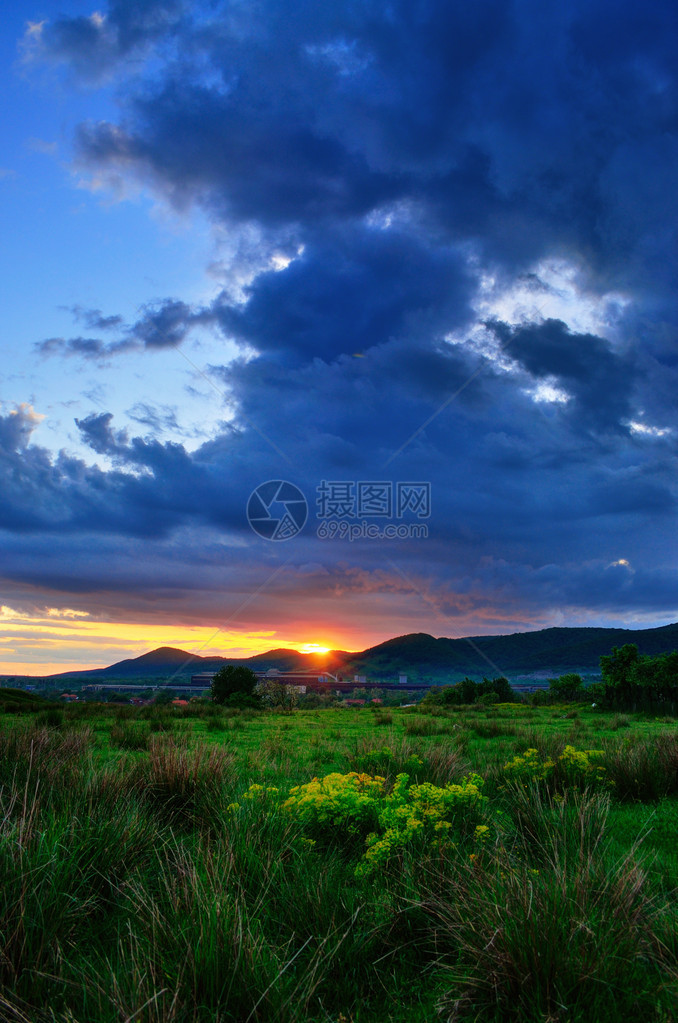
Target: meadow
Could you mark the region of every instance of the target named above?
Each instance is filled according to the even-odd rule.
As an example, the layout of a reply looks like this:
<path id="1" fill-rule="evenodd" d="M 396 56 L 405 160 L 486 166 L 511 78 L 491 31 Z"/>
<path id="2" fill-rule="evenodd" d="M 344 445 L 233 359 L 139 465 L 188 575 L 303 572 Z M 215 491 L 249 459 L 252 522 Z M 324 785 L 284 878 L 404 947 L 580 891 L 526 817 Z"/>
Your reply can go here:
<path id="1" fill-rule="evenodd" d="M 259 1021 L 329 1023 L 413 1023 L 511 1020 L 538 1023 L 581 1023 L 625 1020 L 674 1021 L 678 990 L 678 854 L 678 723 L 674 718 L 606 712 L 586 705 L 533 707 L 523 704 L 423 709 L 343 708 L 276 713 L 192 703 L 187 707 L 119 707 L 83 703 L 41 709 L 27 701 L 0 712 L 0 1019 L 12 1023 L 214 1023 Z"/>

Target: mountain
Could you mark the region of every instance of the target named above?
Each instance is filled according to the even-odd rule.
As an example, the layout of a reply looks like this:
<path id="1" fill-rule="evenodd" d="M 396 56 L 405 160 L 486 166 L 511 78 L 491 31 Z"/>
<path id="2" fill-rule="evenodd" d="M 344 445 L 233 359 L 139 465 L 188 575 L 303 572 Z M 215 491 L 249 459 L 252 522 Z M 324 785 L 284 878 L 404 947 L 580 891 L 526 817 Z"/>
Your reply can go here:
<path id="1" fill-rule="evenodd" d="M 191 674 L 214 671 L 225 665 L 245 665 L 257 671 L 266 671 L 273 667 L 283 671 L 322 669 L 327 663 L 336 663 L 351 655 L 341 651 L 334 651 L 326 655 L 315 653 L 304 654 L 292 649 L 280 648 L 246 658 L 232 658 L 216 656 L 202 656 L 171 647 L 161 647 L 137 657 L 123 660 L 105 668 L 89 669 L 75 672 L 71 671 L 50 676 L 52 678 L 93 680 L 107 678 L 122 680 L 131 679 L 168 680 L 172 677 L 185 681 Z"/>
<path id="2" fill-rule="evenodd" d="M 415 633 L 392 639 L 348 658 L 344 669 L 379 678 L 393 677 L 398 672 L 410 673 L 413 677 L 425 677 L 455 681 L 466 674 L 477 677 L 539 672 L 558 674 L 568 671 L 598 672 L 600 655 L 610 654 L 612 647 L 635 642 L 642 654 L 656 654 L 678 648 L 678 623 L 656 629 L 640 630 L 597 628 L 551 628 L 533 632 L 507 635 L 467 637 L 462 639 L 436 638 L 424 633 Z"/>
<path id="3" fill-rule="evenodd" d="M 216 671 L 225 664 L 244 665 L 262 672 L 274 667 L 282 671 L 340 671 L 345 677 L 361 673 L 376 679 L 394 679 L 402 671 L 413 681 L 419 679 L 453 683 L 467 674 L 473 677 L 505 675 L 510 677 L 525 673 L 560 674 L 570 670 L 588 673 L 598 673 L 600 656 L 611 652 L 612 647 L 635 642 L 642 654 L 655 654 L 678 649 L 678 623 L 659 628 L 638 630 L 610 628 L 550 628 L 532 632 L 460 638 L 437 638 L 425 633 L 415 633 L 393 638 L 361 652 L 332 651 L 327 654 L 305 654 L 286 648 L 275 649 L 247 658 L 200 656 L 172 647 L 162 647 L 135 658 L 126 659 L 105 668 L 63 673 L 50 678 L 93 680 L 102 679 L 164 681 L 185 681 L 193 673 Z"/>

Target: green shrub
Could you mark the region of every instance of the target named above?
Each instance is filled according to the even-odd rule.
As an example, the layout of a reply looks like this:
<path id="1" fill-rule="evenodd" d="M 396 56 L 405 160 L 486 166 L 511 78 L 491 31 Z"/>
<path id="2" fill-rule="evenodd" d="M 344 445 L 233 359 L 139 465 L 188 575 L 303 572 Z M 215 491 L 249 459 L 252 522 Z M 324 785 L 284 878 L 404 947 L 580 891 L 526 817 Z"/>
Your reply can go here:
<path id="1" fill-rule="evenodd" d="M 220 716 L 213 716 L 208 718 L 206 726 L 206 731 L 211 733 L 218 732 L 222 732 L 227 728 L 226 721 Z"/>
<path id="2" fill-rule="evenodd" d="M 64 724 L 64 712 L 59 708 L 51 707 L 47 709 L 40 711 L 35 715 L 34 722 L 35 727 L 43 727 L 57 729 L 61 728 Z"/>
<path id="3" fill-rule="evenodd" d="M 172 733 L 176 728 L 177 722 L 173 714 L 158 708 L 154 706 L 146 709 L 153 711 L 150 715 L 144 715 L 148 721 L 150 733 L 154 734 L 161 733 Z"/>
<path id="4" fill-rule="evenodd" d="M 501 723 L 494 720 L 489 720 L 485 721 L 473 721 L 472 727 L 478 737 L 483 738 L 495 738 L 505 736 L 515 736 L 518 730 L 514 725 Z"/>
<path id="5" fill-rule="evenodd" d="M 405 771 L 409 776 L 418 778 L 426 774 L 426 767 L 424 759 L 416 752 L 403 743 L 399 748 L 394 749 L 390 746 L 385 746 L 378 748 L 364 748 L 358 751 L 349 759 L 352 769 L 360 773 L 374 775 L 382 775 L 386 778 L 392 778 Z"/>

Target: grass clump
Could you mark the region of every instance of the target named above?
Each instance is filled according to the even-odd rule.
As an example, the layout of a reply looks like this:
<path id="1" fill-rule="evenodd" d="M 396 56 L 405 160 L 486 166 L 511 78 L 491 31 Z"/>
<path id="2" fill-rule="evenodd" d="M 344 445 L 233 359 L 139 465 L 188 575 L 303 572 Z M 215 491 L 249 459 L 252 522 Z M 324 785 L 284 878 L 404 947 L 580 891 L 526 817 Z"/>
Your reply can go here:
<path id="1" fill-rule="evenodd" d="M 455 962 L 449 964 L 450 990 L 440 1003 L 447 1020 L 528 1020 L 609 1021 L 632 1018 L 670 1019 L 672 996 L 666 984 L 670 956 L 657 936 L 668 908 L 653 893 L 646 873 L 632 854 L 617 862 L 610 858 L 605 839 L 607 796 L 579 796 L 554 808 L 541 807 L 547 818 L 538 848 L 538 868 L 528 865 L 536 847 L 520 833 L 513 849 L 482 861 L 477 858 L 455 876 L 442 898 L 437 892 L 429 907 L 439 945 L 455 951 Z"/>
<path id="2" fill-rule="evenodd" d="M 190 824 L 208 824 L 219 819 L 219 815 L 228 802 L 228 795 L 233 784 L 233 774 L 234 757 L 229 751 L 217 746 L 200 746 L 194 749 L 172 740 L 157 737 L 150 743 L 147 776 L 147 792 L 149 798 L 162 817 L 172 822 Z"/>
<path id="3" fill-rule="evenodd" d="M 616 795 L 619 799 L 645 802 L 658 800 L 666 796 L 678 797 L 678 733 L 674 732 L 646 738 L 631 735 L 620 744 L 605 744 L 605 764 Z"/>
<path id="4" fill-rule="evenodd" d="M 135 752 L 149 750 L 150 726 L 146 724 L 123 720 L 113 724 L 110 735 L 110 741 L 111 745 L 121 750 Z"/>

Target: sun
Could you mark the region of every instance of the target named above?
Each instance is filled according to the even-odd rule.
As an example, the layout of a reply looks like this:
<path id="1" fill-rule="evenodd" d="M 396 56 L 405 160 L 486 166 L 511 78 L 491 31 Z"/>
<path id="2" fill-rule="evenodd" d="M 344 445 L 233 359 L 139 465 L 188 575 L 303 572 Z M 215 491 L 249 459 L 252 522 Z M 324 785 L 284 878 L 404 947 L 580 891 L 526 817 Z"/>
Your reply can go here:
<path id="1" fill-rule="evenodd" d="M 305 653 L 311 653 L 326 654 L 330 652 L 331 648 L 315 643 L 305 643 L 300 648 L 300 652 Z"/>

